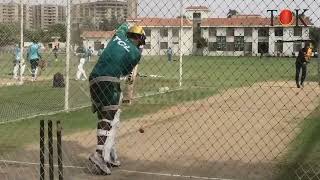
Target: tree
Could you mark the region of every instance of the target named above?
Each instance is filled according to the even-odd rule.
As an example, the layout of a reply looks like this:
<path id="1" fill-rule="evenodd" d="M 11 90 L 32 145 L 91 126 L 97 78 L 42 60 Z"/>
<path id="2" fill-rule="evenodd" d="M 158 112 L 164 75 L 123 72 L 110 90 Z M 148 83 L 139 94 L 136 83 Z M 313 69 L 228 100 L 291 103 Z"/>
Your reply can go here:
<path id="1" fill-rule="evenodd" d="M 237 10 L 229 9 L 229 12 L 227 13 L 227 17 L 230 18 L 233 16 L 238 15 L 239 14 Z"/>
<path id="2" fill-rule="evenodd" d="M 2 46 L 11 45 L 20 41 L 19 38 L 20 38 L 19 36 L 20 30 L 17 24 L 7 24 L 1 23 L 0 26 L 0 46 Z"/>
<path id="3" fill-rule="evenodd" d="M 93 18 L 91 17 L 86 17 L 82 23 L 81 26 L 82 24 L 82 29 L 87 30 L 95 30 L 96 28 L 94 23 L 93 22 Z"/>
<path id="4" fill-rule="evenodd" d="M 78 22 L 77 24 L 73 24 L 72 29 L 71 38 L 71 42 L 73 45 L 78 44 L 76 45 L 80 45 L 82 44 L 81 33 L 80 28 Z"/>
<path id="5" fill-rule="evenodd" d="M 66 30 L 66 26 L 63 24 L 55 24 L 53 25 L 52 25 L 48 28 L 47 35 L 50 36 L 50 42 L 52 37 L 56 36 L 60 37 L 60 41 L 62 42 L 66 42 L 66 35 L 67 31 Z"/>
<path id="6" fill-rule="evenodd" d="M 320 27 L 313 27 L 311 28 L 310 29 L 310 38 L 314 43 L 315 48 L 319 48 L 318 47 L 320 43 Z"/>
<path id="7" fill-rule="evenodd" d="M 119 19 L 115 17 L 117 16 L 112 16 L 112 18 L 110 20 L 106 18 L 102 19 L 99 24 L 99 30 L 107 31 L 111 31 L 114 30 L 121 25 L 122 22 L 124 22 L 124 19 Z"/>

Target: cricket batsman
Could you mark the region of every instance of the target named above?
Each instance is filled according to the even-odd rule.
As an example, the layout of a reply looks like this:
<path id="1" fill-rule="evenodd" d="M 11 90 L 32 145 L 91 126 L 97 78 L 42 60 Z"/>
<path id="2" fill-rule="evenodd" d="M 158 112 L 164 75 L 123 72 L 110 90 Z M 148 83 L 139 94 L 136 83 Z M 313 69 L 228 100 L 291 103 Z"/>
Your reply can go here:
<path id="1" fill-rule="evenodd" d="M 103 174 L 110 175 L 111 173 L 111 167 L 121 166 L 116 153 L 115 142 L 116 131 L 120 122 L 120 110 L 119 106 L 122 98 L 122 94 L 120 86 L 120 77 L 129 75 L 140 60 L 141 54 L 139 47 L 144 46 L 146 37 L 143 29 L 141 26 L 124 23 L 116 30 L 116 33 L 102 53 L 99 59 L 93 69 L 89 77 L 90 87 L 90 92 L 92 103 L 92 107 L 93 113 L 97 113 L 98 120 L 97 125 L 97 142 L 96 151 L 89 156 L 90 162 L 100 169 Z"/>

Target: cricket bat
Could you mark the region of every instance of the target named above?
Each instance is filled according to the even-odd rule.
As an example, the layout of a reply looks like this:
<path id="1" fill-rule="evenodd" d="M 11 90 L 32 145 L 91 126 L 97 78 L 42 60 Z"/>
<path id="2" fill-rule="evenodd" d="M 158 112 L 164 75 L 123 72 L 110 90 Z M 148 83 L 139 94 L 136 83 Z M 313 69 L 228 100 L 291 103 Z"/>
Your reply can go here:
<path id="1" fill-rule="evenodd" d="M 136 65 L 133 69 L 131 73 L 128 76 L 125 82 L 125 88 L 123 94 L 123 98 L 122 103 L 127 104 L 131 105 L 130 104 L 132 103 L 134 92 L 134 85 L 135 81 L 138 71 L 138 65 Z"/>

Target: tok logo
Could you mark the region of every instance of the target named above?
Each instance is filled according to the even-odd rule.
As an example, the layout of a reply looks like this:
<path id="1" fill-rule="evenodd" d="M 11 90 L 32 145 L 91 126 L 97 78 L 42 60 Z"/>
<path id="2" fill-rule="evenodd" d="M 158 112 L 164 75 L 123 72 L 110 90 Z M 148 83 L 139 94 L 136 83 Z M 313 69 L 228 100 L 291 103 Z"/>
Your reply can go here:
<path id="1" fill-rule="evenodd" d="M 293 24 L 294 15 L 292 11 L 287 9 L 283 10 L 282 10 L 279 16 L 279 23 L 284 26 L 289 26 Z"/>
<path id="2" fill-rule="evenodd" d="M 285 9 L 281 11 L 278 17 L 279 23 L 284 26 L 289 26 L 293 24 L 295 18 L 296 21 L 296 23 L 295 21 L 297 28 L 299 25 L 299 21 L 306 27 L 308 26 L 305 22 L 304 16 L 305 18 L 305 12 L 309 10 L 304 8 L 302 13 L 300 13 L 300 9 L 295 9 L 295 13 L 288 9 Z M 267 12 L 271 12 L 271 26 L 274 26 L 274 22 L 275 12 L 279 11 L 277 10 L 267 10 Z"/>

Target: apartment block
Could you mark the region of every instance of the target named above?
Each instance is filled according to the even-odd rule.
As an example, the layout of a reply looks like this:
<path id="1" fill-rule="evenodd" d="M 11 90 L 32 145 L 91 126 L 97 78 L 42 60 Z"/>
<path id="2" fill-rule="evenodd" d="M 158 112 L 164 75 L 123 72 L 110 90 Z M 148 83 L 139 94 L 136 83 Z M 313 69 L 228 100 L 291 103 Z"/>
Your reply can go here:
<path id="1" fill-rule="evenodd" d="M 49 27 L 51 25 L 58 23 L 64 23 L 66 18 L 66 7 L 64 6 L 50 5 L 30 5 L 24 4 L 23 6 L 23 10 L 24 24 L 26 28 L 40 28 L 45 29 Z M 16 3 L 0 3 L 0 23 L 20 23 L 21 15 L 21 8 L 20 4 Z"/>
<path id="2" fill-rule="evenodd" d="M 32 7 L 32 20 L 33 18 L 32 26 L 33 28 L 37 28 L 46 29 L 50 26 L 59 23 L 65 23 L 66 17 L 66 8 L 65 6 L 49 5 L 35 5 L 33 6 Z"/>
<path id="3" fill-rule="evenodd" d="M 137 15 L 137 6 L 138 0 L 99 0 L 99 1 L 83 3 L 75 4 L 72 7 L 72 12 L 74 20 L 73 22 L 80 23 L 81 23 L 89 19 L 95 24 L 102 20 L 103 19 L 111 19 L 115 17 L 118 19 L 125 19 L 129 17 L 136 17 Z"/>
<path id="4" fill-rule="evenodd" d="M 20 22 L 21 16 L 21 8 L 20 4 L 14 3 L 0 3 L 0 23 L 15 23 Z M 24 25 L 28 28 L 29 28 L 32 21 L 31 14 L 32 10 L 31 6 L 24 4 L 23 7 L 24 15 L 23 13 L 24 21 Z"/>

